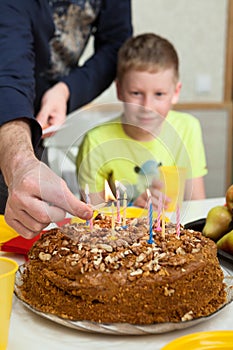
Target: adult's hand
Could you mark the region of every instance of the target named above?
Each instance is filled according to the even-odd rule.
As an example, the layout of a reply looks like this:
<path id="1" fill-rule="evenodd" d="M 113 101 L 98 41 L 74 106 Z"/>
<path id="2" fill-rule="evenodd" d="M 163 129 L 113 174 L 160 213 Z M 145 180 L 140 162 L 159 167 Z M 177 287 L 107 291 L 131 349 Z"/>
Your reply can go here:
<path id="1" fill-rule="evenodd" d="M 9 195 L 5 211 L 5 219 L 7 223 L 23 236 L 29 239 L 36 235 L 51 222 L 62 220 L 65 216 L 67 212 L 86 220 L 90 219 L 92 215 L 92 209 L 87 205 L 76 198 L 69 190 L 65 182 L 43 163 L 36 158 L 33 151 L 31 143 L 31 135 L 29 125 L 25 120 L 18 120 L 3 125 L 0 129 L 0 164 L 6 183 L 8 187 Z"/>
<path id="2" fill-rule="evenodd" d="M 37 121 L 41 124 L 42 129 L 53 125 L 55 126 L 59 126 L 63 124 L 66 118 L 67 110 L 67 103 L 69 99 L 69 90 L 66 84 L 62 82 L 59 82 L 45 92 L 42 98 L 41 103 L 41 107 L 36 117 Z"/>
<path id="3" fill-rule="evenodd" d="M 30 162 L 22 168 L 17 169 L 13 180 L 8 186 L 9 195 L 5 212 L 5 221 L 11 226 L 20 234 L 26 238 L 31 238 L 36 235 L 51 222 L 59 221 L 65 218 L 67 212 L 73 215 L 78 216 L 84 219 L 90 219 L 92 215 L 92 209 L 78 199 L 72 194 L 63 180 L 55 174 L 43 163 L 36 160 Z"/>

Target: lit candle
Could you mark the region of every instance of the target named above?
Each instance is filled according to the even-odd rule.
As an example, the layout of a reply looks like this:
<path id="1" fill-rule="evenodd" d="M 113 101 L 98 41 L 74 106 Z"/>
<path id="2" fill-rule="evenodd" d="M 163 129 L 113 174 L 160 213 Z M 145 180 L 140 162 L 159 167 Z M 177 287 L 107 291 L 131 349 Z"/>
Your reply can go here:
<path id="1" fill-rule="evenodd" d="M 110 203 L 112 201 L 116 201 L 116 199 L 113 194 L 107 180 L 105 180 L 105 201 L 106 203 Z"/>
<path id="2" fill-rule="evenodd" d="M 176 212 L 176 231 L 177 237 L 180 237 L 180 209 L 179 205 L 177 205 Z"/>
<path id="3" fill-rule="evenodd" d="M 157 220 L 156 231 L 161 231 L 160 223 L 161 223 L 162 206 L 162 192 L 160 192 L 159 197 L 158 207 L 157 212 Z"/>
<path id="4" fill-rule="evenodd" d="M 126 225 L 126 219 L 127 203 L 127 193 L 125 190 L 123 197 L 123 227 L 127 226 Z"/>
<path id="5" fill-rule="evenodd" d="M 89 188 L 88 184 L 86 184 L 85 189 L 86 202 L 87 204 L 91 204 L 89 193 Z M 92 219 L 86 221 L 86 224 L 91 227 L 90 228 L 91 232 L 93 229 L 93 218 L 90 218 Z"/>
<path id="6" fill-rule="evenodd" d="M 111 202 L 111 227 L 114 232 L 115 226 L 115 215 L 114 217 L 115 208 L 114 201 L 115 203 L 116 199 L 113 194 L 107 180 L 105 180 L 105 202 L 110 205 Z"/>
<path id="7" fill-rule="evenodd" d="M 162 237 L 165 237 L 165 217 L 164 206 L 162 209 Z"/>
<path id="8" fill-rule="evenodd" d="M 116 198 L 117 214 L 117 222 L 120 223 L 121 223 L 120 207 L 120 190 L 119 181 L 115 181 L 116 193 Z"/>
<path id="9" fill-rule="evenodd" d="M 153 236 L 153 206 L 152 201 L 151 194 L 149 190 L 150 189 L 147 189 L 148 201 L 148 215 L 149 231 L 149 238 L 148 243 L 150 244 L 154 243 Z"/>
<path id="10" fill-rule="evenodd" d="M 115 228 L 115 217 L 114 212 L 115 208 L 113 200 L 111 206 L 112 211 L 111 226 L 112 230 L 116 229 Z"/>

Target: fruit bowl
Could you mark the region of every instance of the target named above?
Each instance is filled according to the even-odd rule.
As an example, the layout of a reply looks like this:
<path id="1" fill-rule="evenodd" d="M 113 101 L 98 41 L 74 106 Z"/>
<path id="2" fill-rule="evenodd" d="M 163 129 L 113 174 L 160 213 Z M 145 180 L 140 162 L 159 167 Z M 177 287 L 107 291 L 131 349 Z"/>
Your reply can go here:
<path id="1" fill-rule="evenodd" d="M 185 229 L 191 229 L 197 231 L 202 232 L 202 231 L 204 227 L 206 222 L 206 218 L 203 218 L 187 223 L 184 225 Z M 218 249 L 218 256 L 219 258 L 232 264 L 233 264 L 233 255 L 224 251 L 220 249 Z"/>

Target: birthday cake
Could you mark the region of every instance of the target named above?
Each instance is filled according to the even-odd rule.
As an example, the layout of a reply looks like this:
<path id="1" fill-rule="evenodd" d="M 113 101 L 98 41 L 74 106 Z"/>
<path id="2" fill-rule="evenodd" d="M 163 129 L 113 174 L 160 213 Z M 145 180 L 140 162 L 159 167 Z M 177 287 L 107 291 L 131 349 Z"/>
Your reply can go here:
<path id="1" fill-rule="evenodd" d="M 110 218 L 99 215 L 94 219 L 92 231 L 85 223 L 73 223 L 60 228 L 56 228 L 44 233 L 31 249 L 29 253 L 29 259 L 22 274 L 21 297 L 24 301 L 36 309 L 45 313 L 51 313 L 66 319 L 111 323 L 150 324 L 168 322 L 182 322 L 211 314 L 223 305 L 226 300 L 226 295 L 223 280 L 223 274 L 216 255 L 216 247 L 215 243 L 198 232 L 181 228 L 178 236 L 176 225 L 166 222 L 165 230 L 157 229 L 155 220 L 153 230 L 153 243 L 148 242 L 148 225 L 147 218 L 126 219 L 127 227 L 117 226 L 112 231 Z"/>

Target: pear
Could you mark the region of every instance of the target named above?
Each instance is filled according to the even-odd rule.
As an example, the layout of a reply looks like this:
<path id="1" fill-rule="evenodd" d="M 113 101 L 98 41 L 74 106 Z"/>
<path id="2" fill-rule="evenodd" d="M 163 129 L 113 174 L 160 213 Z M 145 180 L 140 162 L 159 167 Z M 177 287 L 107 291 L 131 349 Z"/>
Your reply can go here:
<path id="1" fill-rule="evenodd" d="M 217 248 L 229 253 L 233 254 L 233 230 L 231 230 L 231 231 L 227 233 L 217 241 Z"/>
<path id="2" fill-rule="evenodd" d="M 205 225 L 203 229 L 203 235 L 215 241 L 219 240 L 225 233 L 229 231 L 229 226 L 232 220 L 232 216 L 230 212 L 226 206 L 222 206 L 220 205 L 214 207 L 210 209 L 207 216 Z"/>
<path id="3" fill-rule="evenodd" d="M 226 204 L 228 208 L 232 214 L 233 216 L 233 185 L 232 185 L 227 189 L 226 194 Z"/>

